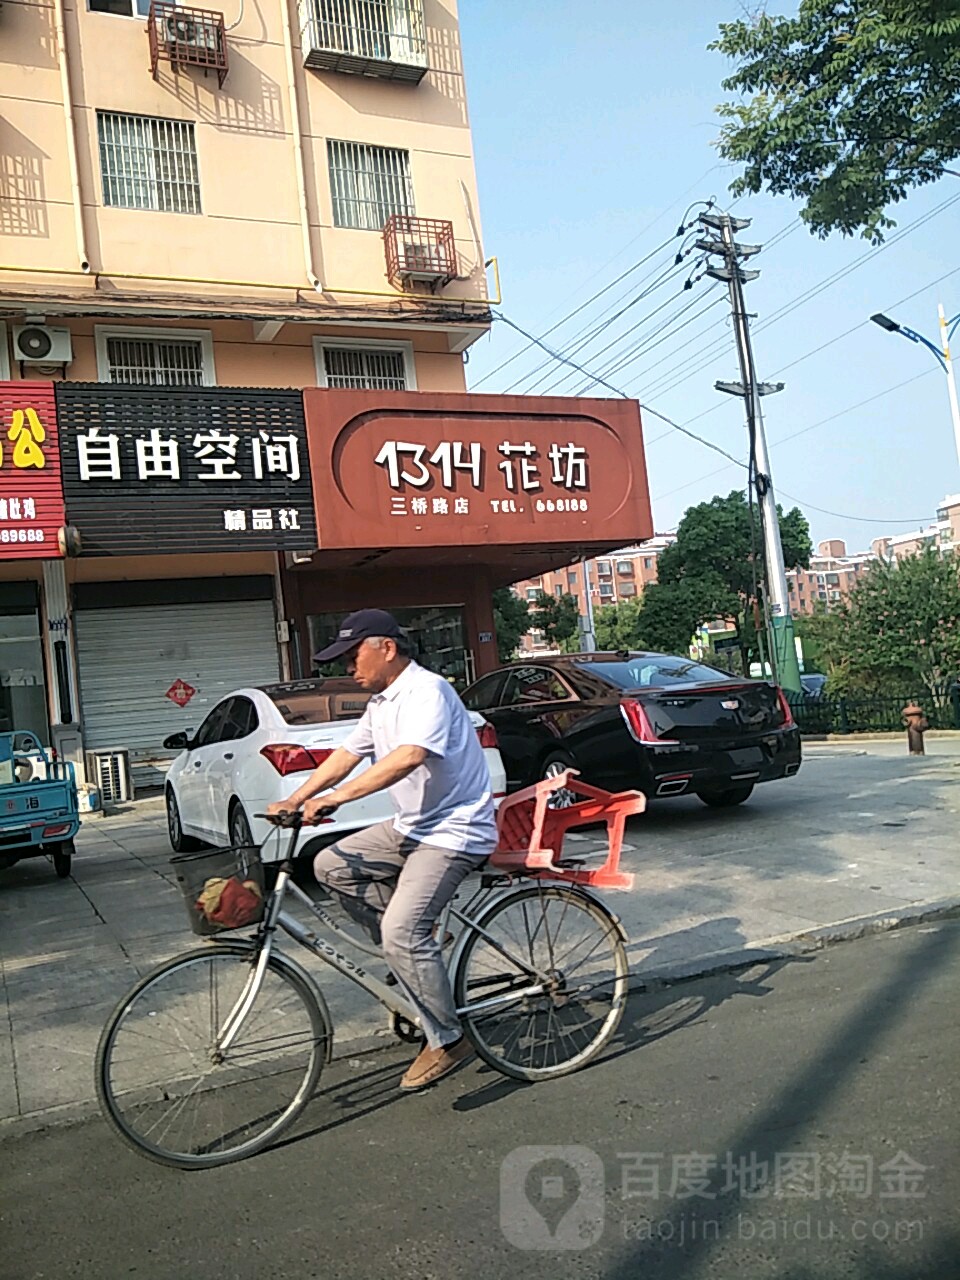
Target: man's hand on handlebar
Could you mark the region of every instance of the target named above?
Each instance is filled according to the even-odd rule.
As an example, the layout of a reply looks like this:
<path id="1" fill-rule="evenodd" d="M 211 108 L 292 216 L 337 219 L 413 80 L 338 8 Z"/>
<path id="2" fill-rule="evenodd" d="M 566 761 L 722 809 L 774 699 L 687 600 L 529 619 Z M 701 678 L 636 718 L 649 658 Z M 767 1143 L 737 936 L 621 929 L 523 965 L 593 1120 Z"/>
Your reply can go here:
<path id="1" fill-rule="evenodd" d="M 339 806 L 339 802 L 335 797 L 335 793 L 331 792 L 325 795 L 308 800 L 302 807 L 304 825 L 316 825 L 332 815 Z"/>
<path id="2" fill-rule="evenodd" d="M 268 818 L 281 818 L 285 816 L 299 811 L 301 806 L 290 799 L 271 803 L 266 807 L 265 814 Z"/>
<path id="3" fill-rule="evenodd" d="M 334 813 L 340 805 L 331 792 L 324 796 L 308 800 L 302 804 L 298 804 L 291 799 L 271 803 L 267 806 L 265 816 L 273 820 L 279 825 L 293 825 L 292 819 L 295 814 L 303 825 L 316 825 Z"/>

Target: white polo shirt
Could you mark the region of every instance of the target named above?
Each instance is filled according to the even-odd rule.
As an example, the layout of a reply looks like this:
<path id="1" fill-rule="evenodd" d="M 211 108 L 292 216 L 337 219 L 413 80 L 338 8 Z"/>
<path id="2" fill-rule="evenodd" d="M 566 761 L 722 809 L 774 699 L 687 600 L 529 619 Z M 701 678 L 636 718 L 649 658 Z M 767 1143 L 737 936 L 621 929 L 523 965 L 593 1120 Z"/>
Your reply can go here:
<path id="1" fill-rule="evenodd" d="M 412 661 L 387 689 L 371 698 L 357 726 L 342 746 L 357 756 L 380 760 L 400 746 L 419 746 L 430 752 L 426 761 L 389 789 L 397 813 L 393 826 L 402 835 L 427 844 L 480 857 L 488 856 L 496 846 L 497 839 L 491 777 L 477 732 L 460 697 L 446 680 Z"/>

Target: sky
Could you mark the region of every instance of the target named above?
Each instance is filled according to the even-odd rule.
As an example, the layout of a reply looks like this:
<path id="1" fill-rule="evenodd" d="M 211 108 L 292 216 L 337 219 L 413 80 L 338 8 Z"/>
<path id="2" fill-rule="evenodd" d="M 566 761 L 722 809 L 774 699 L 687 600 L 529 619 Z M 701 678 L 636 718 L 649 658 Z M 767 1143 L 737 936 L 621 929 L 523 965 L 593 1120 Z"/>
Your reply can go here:
<path id="1" fill-rule="evenodd" d="M 787 384 L 763 403 L 775 489 L 784 507 L 801 506 L 815 541 L 842 537 L 851 551 L 868 549 L 873 537 L 907 531 L 933 519 L 944 495 L 960 493 L 960 472 L 944 375 L 932 353 L 869 322 L 870 314 L 882 311 L 936 341 L 938 300 L 951 317 L 960 312 L 960 179 L 949 176 L 914 193 L 891 213 L 898 224 L 879 253 L 863 238 L 816 238 L 797 220 L 798 204 L 764 194 L 735 202 L 728 189 L 737 170 L 722 163 L 715 147 L 726 60 L 706 48 L 722 22 L 744 15 L 738 0 L 688 0 L 683 5 L 624 0 L 588 6 L 568 0 L 460 0 L 461 35 L 479 184 L 484 250 L 500 260 L 503 316 L 553 347 L 576 340 L 655 284 L 655 289 L 569 358 L 739 459 L 747 455 L 742 401 L 715 391 L 714 381 L 739 379 L 726 293 L 706 278 L 683 292 L 689 258 L 675 276 L 667 274 L 681 241 L 672 237 L 691 202 L 710 199 L 753 223 L 737 238 L 766 248 L 750 264 L 762 273 L 745 291 L 759 376 Z M 643 419 L 655 528 L 673 530 L 689 506 L 744 486 L 745 471 L 645 411 Z M 470 390 L 572 393 L 586 380 L 533 348 L 497 369 L 528 344 L 502 320 L 470 350 L 467 377 Z M 617 286 L 544 338 L 547 329 L 648 255 L 652 255 Z M 640 340 L 646 348 L 616 372 L 602 373 Z M 791 10 L 771 0 L 770 12 Z M 614 394 L 596 385 L 589 394 Z"/>

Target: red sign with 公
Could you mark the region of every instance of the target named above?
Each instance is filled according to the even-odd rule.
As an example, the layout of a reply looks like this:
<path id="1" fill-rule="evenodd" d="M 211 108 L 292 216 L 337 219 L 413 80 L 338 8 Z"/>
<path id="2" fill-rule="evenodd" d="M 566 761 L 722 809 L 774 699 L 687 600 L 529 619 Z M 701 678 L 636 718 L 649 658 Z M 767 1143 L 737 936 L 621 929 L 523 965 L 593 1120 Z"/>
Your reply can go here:
<path id="1" fill-rule="evenodd" d="M 189 702 L 197 693 L 196 689 L 181 679 L 177 679 L 164 695 L 183 709 Z"/>
<path id="2" fill-rule="evenodd" d="M 61 554 L 58 535 L 65 522 L 54 389 L 52 384 L 28 381 L 0 382 L 0 560 L 19 558 L 59 558 Z"/>

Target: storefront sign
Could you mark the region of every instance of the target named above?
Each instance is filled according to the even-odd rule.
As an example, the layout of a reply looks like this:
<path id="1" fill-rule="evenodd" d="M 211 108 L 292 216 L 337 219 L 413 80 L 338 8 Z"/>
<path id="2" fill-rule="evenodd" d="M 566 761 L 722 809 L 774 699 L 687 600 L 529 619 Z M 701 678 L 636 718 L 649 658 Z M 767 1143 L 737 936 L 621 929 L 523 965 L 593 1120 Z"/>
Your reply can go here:
<path id="1" fill-rule="evenodd" d="M 317 546 L 301 394 L 297 392 L 216 388 L 133 388 L 85 384 L 59 384 L 57 391 L 65 490 L 70 521 L 80 529 L 85 555 L 147 554 L 180 551 L 311 550 Z"/>
<path id="2" fill-rule="evenodd" d="M 338 548 L 545 543 L 624 543 L 651 536 L 650 512 L 638 405 L 629 401 L 367 392 L 307 391 L 305 399 L 318 514 L 320 548 Z"/>
<path id="3" fill-rule="evenodd" d="M 0 383 L 0 560 L 19 558 L 59 558 L 58 533 L 65 523 L 53 384 L 28 381 Z"/>

